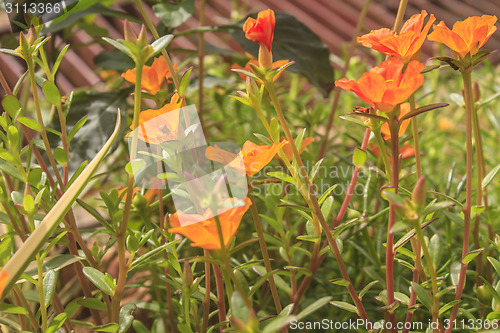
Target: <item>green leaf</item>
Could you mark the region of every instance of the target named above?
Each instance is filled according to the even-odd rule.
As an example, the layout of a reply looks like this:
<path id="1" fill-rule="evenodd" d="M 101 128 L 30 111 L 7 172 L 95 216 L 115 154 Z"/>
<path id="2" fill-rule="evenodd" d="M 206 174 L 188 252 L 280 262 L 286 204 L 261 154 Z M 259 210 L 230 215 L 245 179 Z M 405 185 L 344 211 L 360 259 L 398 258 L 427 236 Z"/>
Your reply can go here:
<path id="1" fill-rule="evenodd" d="M 45 241 L 51 234 L 62 218 L 67 212 L 75 200 L 87 184 L 89 180 L 109 150 L 118 135 L 121 119 L 120 115 L 118 115 L 114 131 L 106 143 L 99 152 L 75 181 L 59 199 L 48 213 L 47 213 L 38 226 L 2 269 L 8 275 L 3 292 L 0 298 L 9 292 L 13 284 L 32 260 Z"/>
<path id="2" fill-rule="evenodd" d="M 314 86 L 315 85 L 320 91 L 326 98 L 333 88 L 334 77 L 333 68 L 329 59 L 330 55 L 330 51 L 320 38 L 304 24 L 292 15 L 282 12 L 275 12 L 276 21 L 274 33 L 273 50 L 272 48 L 274 60 L 285 59 L 296 62 L 294 65 L 289 67 L 290 71 L 298 72 L 306 76 Z M 236 25 L 234 24 L 224 27 L 237 41 L 245 50 L 257 58 L 258 56 L 259 44 L 247 39 L 242 29 L 245 18 Z M 257 14 L 252 14 L 251 17 L 255 18 Z"/>
<path id="3" fill-rule="evenodd" d="M 360 291 L 359 296 L 361 298 L 376 284 L 377 284 L 381 281 L 375 280 L 377 281 L 373 281 L 368 284 Z"/>
<path id="4" fill-rule="evenodd" d="M 0 312 L 3 313 L 17 314 L 28 315 L 28 310 L 21 306 L 17 306 L 12 304 L 5 303 L 1 303 L 3 304 L 0 304 Z"/>
<path id="5" fill-rule="evenodd" d="M 154 41 L 151 45 L 153 48 L 153 52 L 150 56 L 154 56 L 167 47 L 172 40 L 173 39 L 173 35 L 169 34 L 170 35 L 165 35 Z"/>
<path id="6" fill-rule="evenodd" d="M 266 174 L 268 175 L 268 176 L 279 179 L 283 181 L 295 185 L 293 186 L 297 186 L 297 183 L 295 179 L 289 175 L 286 174 L 281 172 L 270 172 Z"/>
<path id="7" fill-rule="evenodd" d="M 190 67 L 184 74 L 181 79 L 180 82 L 178 91 L 180 96 L 184 96 L 186 92 L 186 90 L 189 84 L 190 75 L 193 68 L 194 67 Z"/>
<path id="8" fill-rule="evenodd" d="M 296 317 L 292 315 L 286 315 L 280 316 L 285 310 L 284 308 L 283 310 L 280 314 L 280 315 L 273 319 L 266 325 L 262 331 L 262 333 L 271 333 L 278 332 L 282 329 L 288 326 L 292 321 L 296 320 Z"/>
<path id="9" fill-rule="evenodd" d="M 339 184 L 336 184 L 332 186 L 325 191 L 318 200 L 318 204 L 320 204 L 320 205 L 325 201 L 329 194 L 339 186 Z"/>
<path id="10" fill-rule="evenodd" d="M 46 331 L 46 333 L 56 333 L 63 325 L 67 319 L 67 315 L 64 311 L 63 313 L 61 313 L 52 319 Z"/>
<path id="11" fill-rule="evenodd" d="M 43 84 L 42 89 L 46 98 L 48 99 L 51 104 L 56 105 L 56 106 L 61 104 L 61 96 L 59 90 L 56 85 L 52 82 L 51 81 L 47 81 Z"/>
<path id="12" fill-rule="evenodd" d="M 432 311 L 432 301 L 431 297 L 427 291 L 419 284 L 415 282 L 411 282 L 411 285 L 413 289 L 418 297 L 421 303 L 430 311 Z"/>
<path id="13" fill-rule="evenodd" d="M 45 303 L 46 307 L 48 307 L 51 303 L 53 295 L 55 290 L 57 279 L 57 275 L 55 271 L 53 270 L 49 270 L 51 271 L 48 271 L 43 280 L 43 287 Z"/>
<path id="14" fill-rule="evenodd" d="M 66 151 L 61 147 L 56 147 L 54 151 L 54 156 L 57 163 L 63 166 L 64 166 L 68 163 L 68 159 L 66 153 Z"/>
<path id="15" fill-rule="evenodd" d="M 161 252 L 167 248 L 172 246 L 179 242 L 177 241 L 173 241 L 158 247 L 154 248 L 153 250 L 141 256 L 132 262 L 131 267 L 131 269 L 135 268 L 140 265 L 145 263 L 150 259 Z"/>
<path id="16" fill-rule="evenodd" d="M 457 304 L 461 303 L 461 300 L 455 300 L 446 304 L 439 309 L 439 315 L 443 315 L 445 312 L 453 307 Z"/>
<path id="17" fill-rule="evenodd" d="M 334 198 L 331 196 L 330 196 L 326 198 L 321 206 L 321 211 L 325 219 L 328 219 L 332 211 L 333 206 L 334 202 Z"/>
<path id="18" fill-rule="evenodd" d="M 128 174 L 136 174 L 140 172 L 143 168 L 145 164 L 145 161 L 141 159 L 136 159 L 132 161 L 131 161 L 126 164 L 125 169 Z"/>
<path id="19" fill-rule="evenodd" d="M 487 257 L 487 260 L 491 263 L 497 274 L 498 275 L 500 276 L 500 262 L 494 258 L 492 257 Z"/>
<path id="20" fill-rule="evenodd" d="M 329 281 L 329 282 L 333 284 L 338 285 L 345 287 L 349 286 L 350 285 L 349 281 L 348 281 L 344 279 L 341 278 L 337 279 Z"/>
<path id="21" fill-rule="evenodd" d="M 420 107 L 413 111 L 408 113 L 401 118 L 401 121 L 414 117 L 422 113 L 426 112 L 440 108 L 448 106 L 450 104 L 444 103 L 436 103 L 432 104 Z"/>
<path id="22" fill-rule="evenodd" d="M 98 332 L 110 332 L 114 333 L 118 332 L 118 331 L 120 327 L 118 324 L 114 323 L 106 323 L 108 324 L 98 325 L 100 326 L 95 326 L 93 329 Z"/>
<path id="23" fill-rule="evenodd" d="M 463 263 L 466 264 L 470 263 L 473 260 L 483 251 L 486 249 L 484 248 L 480 248 L 482 249 L 473 250 L 475 251 L 470 251 L 462 260 Z"/>
<path id="24" fill-rule="evenodd" d="M 429 242 L 429 250 L 432 261 L 434 265 L 434 267 L 439 267 L 439 265 L 441 261 L 442 255 L 442 251 L 443 247 L 442 246 L 442 242 L 438 234 L 434 234 L 431 238 Z"/>
<path id="25" fill-rule="evenodd" d="M 105 276 L 103 273 L 96 269 L 91 267 L 84 267 L 83 270 L 84 275 L 100 290 L 106 294 L 112 296 L 113 296 L 114 292 L 112 288 L 105 282 Z"/>
<path id="26" fill-rule="evenodd" d="M 120 51 L 124 53 L 128 56 L 133 59 L 135 59 L 135 57 L 129 48 L 123 44 L 110 38 L 104 37 L 102 39 L 107 42 Z"/>
<path id="27" fill-rule="evenodd" d="M 21 118 L 17 118 L 17 121 L 29 128 L 34 130 L 38 132 L 41 132 L 42 128 L 42 126 L 36 121 L 29 118 L 23 117 L 19 117 Z"/>
<path id="28" fill-rule="evenodd" d="M 487 187 L 495 177 L 500 170 L 500 164 L 494 168 L 483 178 L 482 183 L 482 187 L 483 189 Z"/>
<path id="29" fill-rule="evenodd" d="M 141 322 L 137 320 L 134 320 L 132 324 L 132 328 L 133 327 L 135 332 L 138 333 L 150 333 L 150 330 Z"/>
<path id="30" fill-rule="evenodd" d="M 297 321 L 299 321 L 303 319 L 312 313 L 318 310 L 324 306 L 329 303 L 332 298 L 332 297 L 327 296 L 329 297 L 324 297 L 317 300 L 313 303 L 297 314 Z"/>
<path id="31" fill-rule="evenodd" d="M 353 154 L 353 163 L 356 167 L 360 167 L 364 165 L 365 164 L 367 159 L 367 155 L 366 151 L 363 150 L 357 147 L 356 147 Z"/>
<path id="32" fill-rule="evenodd" d="M 106 70 L 115 70 L 121 72 L 125 72 L 126 70 L 134 68 L 135 64 L 133 60 L 128 56 L 119 50 L 115 49 L 114 50 L 101 52 L 95 56 L 93 60 L 96 67 Z"/>
<path id="33" fill-rule="evenodd" d="M 52 70 L 52 76 L 56 77 L 57 71 L 63 58 L 65 54 L 69 48 L 70 45 L 68 43 L 60 52 L 55 62 L 54 63 Z"/>
<path id="34" fill-rule="evenodd" d="M 161 19 L 162 24 L 166 27 L 172 29 L 177 27 L 181 25 L 189 19 L 193 15 L 195 8 L 195 0 L 184 0 L 177 4 L 173 4 L 168 2 L 165 2 L 153 5 L 152 9 L 157 17 Z"/>
<path id="35" fill-rule="evenodd" d="M 126 111 L 128 107 L 127 99 L 133 88 L 126 89 L 113 92 L 100 93 L 88 90 L 80 90 L 74 93 L 71 102 L 66 120 L 67 130 L 69 134 L 68 138 L 72 139 L 71 148 L 69 152 L 68 163 L 70 178 L 85 160 L 90 160 L 94 157 L 113 131 L 113 127 L 116 120 L 117 111 L 119 110 L 122 118 L 126 117 Z M 52 147 L 64 146 L 60 138 L 50 136 L 49 139 Z M 55 118 L 52 124 L 56 130 L 61 130 L 57 112 Z M 119 135 L 121 138 L 126 128 L 126 121 L 121 123 Z M 115 144 L 111 149 L 114 150 L 119 145 Z M 87 120 L 82 123 L 84 116 Z"/>
<path id="36" fill-rule="evenodd" d="M 357 314 L 357 308 L 353 305 L 349 303 L 341 301 L 332 301 L 329 303 L 339 308 L 347 311 L 352 312 Z"/>
<path id="37" fill-rule="evenodd" d="M 127 332 L 130 327 L 131 326 L 134 319 L 131 313 L 136 310 L 137 306 L 134 304 L 127 304 L 120 309 L 119 318 L 119 328 L 118 333 L 123 333 Z"/>
<path id="38" fill-rule="evenodd" d="M 22 57 L 21 56 L 17 51 L 10 49 L 0 48 L 0 52 L 4 53 L 18 57 Z"/>
<path id="39" fill-rule="evenodd" d="M 249 321 L 250 313 L 248 308 L 242 296 L 238 291 L 234 291 L 231 296 L 231 300 L 232 308 L 231 306 L 232 313 L 235 317 L 236 318 L 246 323 L 247 322 Z"/>
<path id="40" fill-rule="evenodd" d="M 457 261 L 454 261 L 450 266 L 450 276 L 452 284 L 452 285 L 457 286 L 458 284 L 459 276 L 461 268 L 461 263 Z"/>
<path id="41" fill-rule="evenodd" d="M 2 105 L 5 111 L 9 114 L 11 118 L 15 119 L 17 115 L 21 110 L 21 106 L 17 98 L 13 95 L 8 95 L 2 100 Z"/>
<path id="42" fill-rule="evenodd" d="M 85 298 L 78 300 L 77 303 L 87 308 L 96 310 L 101 311 L 106 311 L 107 309 L 107 307 L 105 303 L 97 299 L 93 298 Z"/>

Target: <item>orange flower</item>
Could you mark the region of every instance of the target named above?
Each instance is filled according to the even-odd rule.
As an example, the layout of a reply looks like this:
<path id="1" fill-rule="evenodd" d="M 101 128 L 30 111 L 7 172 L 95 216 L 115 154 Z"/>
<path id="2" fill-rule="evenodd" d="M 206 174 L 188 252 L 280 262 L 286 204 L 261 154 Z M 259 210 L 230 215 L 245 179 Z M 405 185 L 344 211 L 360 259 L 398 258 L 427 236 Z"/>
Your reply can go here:
<path id="1" fill-rule="evenodd" d="M 259 43 L 260 45 L 264 45 L 267 47 L 268 51 L 272 51 L 272 46 L 275 24 L 275 17 L 274 13 L 271 9 L 267 9 L 258 13 L 257 20 L 250 17 L 247 19 L 243 26 L 246 38 Z"/>
<path id="2" fill-rule="evenodd" d="M 277 153 L 288 141 L 284 140 L 282 142 L 269 145 L 258 145 L 250 141 L 245 142 L 240 153 L 236 154 L 226 151 L 216 145 L 213 147 L 208 147 L 205 156 L 210 159 L 229 166 L 237 170 L 243 170 L 243 165 L 247 175 L 252 176 L 254 175 L 267 165 Z M 244 161 L 242 166 L 241 159 Z"/>
<path id="3" fill-rule="evenodd" d="M 252 59 L 247 62 L 247 63 L 244 68 L 240 66 L 237 64 L 233 64 L 230 69 L 242 69 L 246 71 L 251 72 L 253 73 L 252 66 L 251 68 L 250 64 L 255 64 L 253 65 L 259 66 L 259 63 L 257 59 Z M 279 68 L 285 65 L 291 61 L 288 60 L 279 60 L 272 63 L 272 68 Z M 238 73 L 244 81 L 247 77 L 243 74 L 238 72 Z M 280 76 L 282 72 L 278 73 L 275 77 L 274 75 L 273 81 L 277 81 L 275 80 Z"/>
<path id="4" fill-rule="evenodd" d="M 391 135 L 388 123 L 384 123 L 381 128 L 381 133 L 384 139 L 387 140 L 391 138 Z M 398 118 L 400 119 L 405 115 L 411 111 L 409 103 L 404 103 L 402 104 L 401 105 L 401 109 L 400 114 Z M 410 122 L 410 119 L 407 119 L 402 122 L 400 126 L 398 134 L 400 138 L 405 132 Z"/>
<path id="5" fill-rule="evenodd" d="M 429 40 L 445 44 L 462 58 L 464 58 L 469 52 L 471 56 L 475 55 L 479 50 L 496 30 L 495 24 L 497 16 L 484 15 L 480 17 L 476 16 L 467 18 L 463 21 L 459 21 L 454 24 L 451 31 L 442 20 L 438 25 L 433 25 L 433 32 L 428 37 Z"/>
<path id="6" fill-rule="evenodd" d="M 183 235 L 193 241 L 192 246 L 210 250 L 217 250 L 221 249 L 221 245 L 216 222 L 209 210 L 202 215 L 194 214 L 186 214 L 181 211 L 178 211 L 170 216 L 170 222 L 173 228 L 168 229 L 168 232 L 175 233 Z M 236 233 L 243 216 L 251 204 L 251 200 L 246 197 L 244 201 L 246 205 L 233 208 L 220 212 L 218 216 L 222 230 L 222 234 L 225 246 L 229 246 L 232 239 Z M 182 227 L 180 221 L 191 223 Z"/>
<path id="7" fill-rule="evenodd" d="M 293 151 L 290 143 L 288 141 L 283 147 L 283 151 L 285 154 L 288 160 L 291 161 L 293 160 Z M 309 144 L 315 141 L 314 138 L 310 137 L 306 138 L 303 138 L 301 146 L 300 153 L 301 154 Z"/>
<path id="8" fill-rule="evenodd" d="M 170 140 L 174 140 L 177 138 L 177 134 L 179 122 L 179 110 L 181 107 L 181 101 L 179 101 L 179 94 L 174 94 L 170 103 L 166 104 L 160 109 L 150 109 L 140 112 L 139 117 L 139 124 L 140 130 L 137 130 L 138 138 L 146 143 L 157 144 Z M 133 132 L 129 132 L 126 137 L 132 137 Z M 134 130 L 133 125 L 129 127 Z"/>
<path id="9" fill-rule="evenodd" d="M 416 60 L 411 61 L 403 73 L 404 61 L 396 57 L 392 57 L 368 72 L 365 72 L 358 81 L 348 80 L 344 78 L 335 82 L 336 86 L 353 92 L 364 101 L 383 112 L 391 112 L 396 106 L 404 101 L 422 85 L 424 80 L 423 74 L 419 73 L 426 67 Z"/>
<path id="10" fill-rule="evenodd" d="M 141 88 L 154 95 L 160 90 L 163 84 L 167 79 L 173 77 L 169 70 L 165 60 L 162 56 L 158 58 L 155 58 L 151 67 L 147 66 L 144 66 L 143 69 Z M 126 80 L 132 83 L 135 83 L 136 77 L 136 69 L 134 68 L 122 74 L 122 77 Z M 176 64 L 173 69 L 177 72 Z"/>
<path id="11" fill-rule="evenodd" d="M 403 26 L 400 33 L 398 34 L 391 30 L 386 28 L 371 31 L 370 33 L 357 38 L 357 41 L 364 46 L 378 51 L 391 56 L 396 56 L 401 58 L 406 62 L 410 61 L 420 50 L 430 28 L 435 19 L 434 15 L 431 14 L 426 25 L 424 27 L 424 20 L 427 15 L 427 11 L 423 10 L 420 14 L 413 15 Z"/>
<path id="12" fill-rule="evenodd" d="M 3 292 L 4 289 L 6 284 L 9 277 L 9 276 L 4 270 L 0 270 L 0 297 L 2 296 Z"/>

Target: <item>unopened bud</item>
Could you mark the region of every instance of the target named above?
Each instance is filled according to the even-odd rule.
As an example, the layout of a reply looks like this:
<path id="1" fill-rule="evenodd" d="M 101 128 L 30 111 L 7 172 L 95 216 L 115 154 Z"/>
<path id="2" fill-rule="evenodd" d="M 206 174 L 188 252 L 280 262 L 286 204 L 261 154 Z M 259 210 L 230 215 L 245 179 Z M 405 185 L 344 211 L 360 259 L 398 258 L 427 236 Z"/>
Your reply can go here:
<path id="1" fill-rule="evenodd" d="M 133 203 L 132 201 L 133 206 L 137 209 L 142 209 L 146 207 L 147 205 L 147 199 L 140 193 L 136 193 L 133 199 Z"/>
<path id="2" fill-rule="evenodd" d="M 124 24 L 124 37 L 126 41 L 136 44 L 138 38 L 136 33 L 130 23 L 127 19 L 125 19 Z"/>
<path id="3" fill-rule="evenodd" d="M 425 205 L 426 199 L 426 195 L 425 176 L 424 178 L 423 176 L 418 179 L 412 194 L 412 200 L 417 207 L 421 207 Z"/>
<path id="4" fill-rule="evenodd" d="M 473 91 L 472 93 L 474 102 L 475 102 L 479 101 L 481 97 L 480 88 L 477 82 L 475 82 L 473 86 Z"/>
<path id="5" fill-rule="evenodd" d="M 30 45 L 28 41 L 28 40 L 23 32 L 20 32 L 19 41 L 21 54 L 24 56 L 26 56 L 29 52 Z"/>
<path id="6" fill-rule="evenodd" d="M 37 34 L 35 28 L 32 26 L 28 29 L 27 40 L 30 46 L 33 45 L 33 44 L 37 38 Z"/>
<path id="7" fill-rule="evenodd" d="M 184 280 L 185 286 L 189 288 L 192 285 L 193 281 L 193 277 L 191 269 L 189 262 L 184 262 Z"/>
<path id="8" fill-rule="evenodd" d="M 263 45 L 261 45 L 259 49 L 259 57 L 258 55 L 259 66 L 263 69 L 271 69 L 272 67 L 273 59 L 271 51 L 267 49 L 267 47 Z"/>
<path id="9" fill-rule="evenodd" d="M 146 46 L 147 45 L 148 45 L 147 31 L 145 25 L 142 25 L 137 41 L 137 45 L 141 48 Z"/>

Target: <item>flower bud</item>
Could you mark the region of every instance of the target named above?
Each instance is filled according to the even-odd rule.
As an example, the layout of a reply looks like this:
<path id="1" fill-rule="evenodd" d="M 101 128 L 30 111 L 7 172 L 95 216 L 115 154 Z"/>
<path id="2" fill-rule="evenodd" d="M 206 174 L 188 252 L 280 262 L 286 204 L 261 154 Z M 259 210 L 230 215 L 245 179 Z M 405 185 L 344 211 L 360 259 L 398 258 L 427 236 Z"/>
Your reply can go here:
<path id="1" fill-rule="evenodd" d="M 37 38 L 37 34 L 35 28 L 32 26 L 31 26 L 28 31 L 27 36 L 27 40 L 30 46 L 35 42 Z"/>
<path id="2" fill-rule="evenodd" d="M 475 102 L 479 101 L 481 97 L 480 90 L 479 86 L 477 82 L 475 82 L 473 86 L 473 90 L 472 93 L 473 97 L 473 101 Z"/>
<path id="3" fill-rule="evenodd" d="M 259 62 L 259 66 L 264 69 L 271 69 L 272 67 L 273 60 L 272 53 L 266 46 L 262 45 L 260 45 L 259 52 L 258 60 Z"/>
<path id="4" fill-rule="evenodd" d="M 136 193 L 134 196 L 132 203 L 135 208 L 139 210 L 145 208 L 147 205 L 147 199 L 140 193 Z"/>
<path id="5" fill-rule="evenodd" d="M 421 207 L 425 205 L 426 199 L 426 195 L 425 176 L 424 178 L 423 176 L 418 179 L 412 194 L 412 200 L 417 207 Z"/>
<path id="6" fill-rule="evenodd" d="M 124 37 L 126 41 L 136 44 L 137 42 L 138 37 L 133 28 L 127 19 L 125 19 L 124 24 Z"/>
<path id="7" fill-rule="evenodd" d="M 193 277 L 189 262 L 185 261 L 187 262 L 184 262 L 184 282 L 186 287 L 188 288 L 192 285 L 193 281 Z"/>
<path id="8" fill-rule="evenodd" d="M 147 31 L 145 25 L 142 25 L 141 28 L 139 35 L 139 36 L 137 39 L 137 46 L 141 48 L 146 47 L 144 46 L 148 45 Z"/>

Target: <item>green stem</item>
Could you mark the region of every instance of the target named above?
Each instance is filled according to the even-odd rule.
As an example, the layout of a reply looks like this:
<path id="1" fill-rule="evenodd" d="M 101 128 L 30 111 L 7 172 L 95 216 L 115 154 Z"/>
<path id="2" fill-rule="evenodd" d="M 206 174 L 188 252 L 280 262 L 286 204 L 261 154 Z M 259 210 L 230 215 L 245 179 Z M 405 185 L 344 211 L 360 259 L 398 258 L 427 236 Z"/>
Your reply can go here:
<path id="1" fill-rule="evenodd" d="M 264 234 L 257 207 L 252 193 L 250 188 L 248 195 L 252 203 L 250 207 L 251 208 L 252 216 L 256 230 L 259 241 L 260 246 L 263 257 L 266 270 L 268 274 L 272 272 L 272 268 L 266 243 L 264 238 Z M 282 310 L 282 306 L 281 306 L 276 286 L 273 275 L 271 274 L 268 280 L 271 292 L 277 313 L 278 315 Z M 251 179 L 248 179 L 248 184 L 251 184 Z"/>
<path id="2" fill-rule="evenodd" d="M 434 323 L 439 321 L 439 300 L 437 279 L 437 275 L 435 267 L 426 242 L 425 241 L 424 235 L 420 224 L 420 220 L 416 220 L 414 223 L 414 227 L 416 234 L 417 238 L 419 242 L 425 258 L 431 280 L 432 290 L 432 298 L 433 302 L 432 311 L 431 311 Z M 436 332 L 440 331 L 437 327 L 432 332 Z M 419 256 L 418 252 L 416 255 Z"/>
<path id="3" fill-rule="evenodd" d="M 184 290 L 183 295 L 184 301 L 183 299 L 183 304 L 184 314 L 186 322 L 186 326 L 187 326 L 190 332 L 192 332 L 191 326 L 190 309 L 190 298 L 191 296 L 188 290 Z"/>
<path id="4" fill-rule="evenodd" d="M 379 148 L 380 154 L 382 158 L 385 169 L 386 175 L 387 175 L 387 179 L 391 179 L 392 171 L 391 164 L 388 157 L 385 143 L 381 135 L 380 129 L 373 132 L 378 146 Z"/>
<path id="5" fill-rule="evenodd" d="M 299 153 L 295 144 L 287 122 L 282 111 L 281 106 L 276 95 L 272 81 L 265 80 L 264 83 L 265 87 L 269 94 L 279 119 L 281 125 L 292 148 L 293 154 L 298 164 L 299 173 L 305 183 L 306 189 L 306 194 L 305 198 L 310 208 L 314 210 L 314 214 L 319 221 L 322 228 L 325 232 L 330 248 L 333 252 L 339 266 L 343 279 L 348 282 L 347 288 L 355 304 L 359 316 L 365 320 L 369 320 L 363 305 L 355 290 L 347 272 L 345 265 L 335 239 L 330 231 L 326 221 L 322 213 L 312 186 L 311 185 L 308 175 Z M 321 230 L 318 225 L 314 225 L 316 230 Z M 295 179 L 299 180 L 300 176 Z"/>
<path id="6" fill-rule="evenodd" d="M 46 333 L 47 327 L 47 310 L 45 301 L 44 297 L 43 276 L 43 261 L 40 256 L 40 254 L 37 254 L 36 257 L 37 268 L 38 274 L 38 285 L 37 285 L 39 300 L 41 317 L 42 321 L 41 331 Z"/>
<path id="7" fill-rule="evenodd" d="M 14 284 L 13 289 L 20 302 L 21 303 L 23 308 L 27 310 L 27 316 L 34 330 L 34 332 L 39 332 L 40 328 L 39 324 L 34 315 L 23 293 L 20 288 L 16 285 L 15 286 Z"/>
<path id="8" fill-rule="evenodd" d="M 471 76 L 472 68 L 469 67 L 461 71 L 464 87 L 464 95 L 466 111 L 466 199 L 465 206 L 463 210 L 464 218 L 464 232 L 462 252 L 462 259 L 467 255 L 469 246 L 470 225 L 471 217 L 472 185 L 472 167 L 473 163 L 472 144 L 472 114 L 474 109 L 473 105 Z M 467 263 L 462 260 L 461 265 L 458 283 L 456 290 L 455 300 L 459 300 L 461 299 L 465 283 L 467 267 Z M 453 323 L 457 315 L 460 303 L 457 303 L 452 309 L 449 322 Z M 445 332 L 450 333 L 452 329 L 452 325 L 451 324 Z"/>
<path id="9" fill-rule="evenodd" d="M 417 178 L 419 180 L 422 175 L 421 162 L 420 147 L 419 142 L 418 127 L 417 116 L 416 116 L 411 119 L 413 136 L 415 153 L 416 170 Z M 409 99 L 410 107 L 410 112 L 412 112 L 416 109 L 415 98 L 414 94 L 412 94 Z"/>
<path id="10" fill-rule="evenodd" d="M 111 307 L 111 321 L 117 323 L 119 322 L 120 303 L 122 298 L 123 292 L 126 282 L 129 267 L 126 258 L 126 252 L 125 241 L 127 228 L 133 195 L 134 179 L 133 173 L 128 174 L 128 181 L 125 205 L 123 211 L 123 219 L 116 236 L 117 238 L 117 248 L 119 260 L 119 270 L 115 294 L 113 295 Z M 141 87 L 143 66 L 145 61 L 141 59 L 136 59 L 135 63 L 136 67 L 136 77 L 134 97 L 134 113 L 132 126 L 135 130 L 133 131 L 130 152 L 130 161 L 134 160 L 136 156 L 138 137 L 137 133 L 139 122 L 139 115 L 141 107 Z"/>

